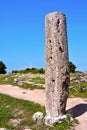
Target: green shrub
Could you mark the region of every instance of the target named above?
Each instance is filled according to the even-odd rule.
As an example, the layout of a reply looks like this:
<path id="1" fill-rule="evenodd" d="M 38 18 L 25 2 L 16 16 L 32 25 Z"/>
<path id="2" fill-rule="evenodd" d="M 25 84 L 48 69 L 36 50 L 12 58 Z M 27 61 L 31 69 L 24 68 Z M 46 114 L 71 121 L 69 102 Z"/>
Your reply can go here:
<path id="1" fill-rule="evenodd" d="M 18 73 L 22 74 L 25 73 L 23 74 L 27 73 L 38 74 L 36 73 L 44 74 L 45 72 L 46 71 L 42 68 L 27 68 L 24 70 L 12 70 L 12 73 Z"/>

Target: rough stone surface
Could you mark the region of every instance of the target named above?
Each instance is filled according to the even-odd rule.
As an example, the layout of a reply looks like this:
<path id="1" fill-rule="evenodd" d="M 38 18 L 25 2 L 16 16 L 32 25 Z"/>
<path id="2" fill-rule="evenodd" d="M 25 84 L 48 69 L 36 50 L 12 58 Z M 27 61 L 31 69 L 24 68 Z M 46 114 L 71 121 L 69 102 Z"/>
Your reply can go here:
<path id="1" fill-rule="evenodd" d="M 33 119 L 35 121 L 42 121 L 43 117 L 43 113 L 41 112 L 36 112 L 35 114 L 34 112 Z"/>
<path id="2" fill-rule="evenodd" d="M 68 59 L 68 49 L 67 40 L 66 23 L 66 18 L 64 14 L 62 13 L 55 12 L 48 14 L 46 17 L 45 25 L 46 33 L 46 106 L 46 118 L 47 116 L 54 117 L 59 117 L 63 115 L 65 113 L 66 103 L 68 95 L 69 78 L 69 74 Z"/>

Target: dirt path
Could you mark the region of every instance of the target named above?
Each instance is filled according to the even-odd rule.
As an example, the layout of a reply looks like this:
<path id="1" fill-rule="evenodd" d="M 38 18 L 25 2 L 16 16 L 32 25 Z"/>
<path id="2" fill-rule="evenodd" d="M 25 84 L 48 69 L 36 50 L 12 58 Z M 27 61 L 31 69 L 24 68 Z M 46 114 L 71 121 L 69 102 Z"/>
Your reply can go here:
<path id="1" fill-rule="evenodd" d="M 36 103 L 38 103 L 42 105 L 45 105 L 45 90 L 40 90 L 34 89 L 36 90 L 29 90 L 29 89 L 27 90 L 22 88 L 16 87 L 18 86 L 4 85 L 0 85 L 0 93 L 12 96 L 12 97 L 20 99 L 23 99 L 35 102 Z M 80 124 L 75 127 L 75 130 L 87 130 L 87 99 L 77 98 L 68 98 L 67 104 L 67 108 L 66 109 L 72 112 L 75 118 L 78 119 L 78 120 Z"/>

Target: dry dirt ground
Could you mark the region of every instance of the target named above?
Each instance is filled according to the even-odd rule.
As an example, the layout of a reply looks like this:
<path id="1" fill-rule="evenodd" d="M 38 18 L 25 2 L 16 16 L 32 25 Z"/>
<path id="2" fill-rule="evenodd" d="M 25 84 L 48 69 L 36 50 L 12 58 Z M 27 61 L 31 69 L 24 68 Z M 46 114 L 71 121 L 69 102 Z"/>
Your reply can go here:
<path id="1" fill-rule="evenodd" d="M 0 93 L 4 94 L 9 95 L 15 98 L 29 100 L 29 101 L 33 101 L 33 102 L 41 104 L 41 105 L 45 105 L 45 90 L 37 90 L 39 89 L 32 90 L 20 88 L 16 86 L 8 85 L 0 85 Z M 87 130 L 87 99 L 77 98 L 68 98 L 67 105 L 66 109 L 70 111 L 71 111 L 72 115 L 73 114 L 76 119 L 78 119 L 79 123 L 76 127 L 75 125 L 75 130 Z"/>

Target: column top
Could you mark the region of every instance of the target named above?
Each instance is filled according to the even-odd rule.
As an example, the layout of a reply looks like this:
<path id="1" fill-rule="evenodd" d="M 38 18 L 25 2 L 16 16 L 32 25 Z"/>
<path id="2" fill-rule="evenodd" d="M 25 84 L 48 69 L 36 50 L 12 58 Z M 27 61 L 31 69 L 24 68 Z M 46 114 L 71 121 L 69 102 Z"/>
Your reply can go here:
<path id="1" fill-rule="evenodd" d="M 56 11 L 54 12 L 49 13 L 45 16 L 48 17 L 52 17 L 55 16 L 53 17 L 57 16 L 61 16 L 66 17 L 64 13 L 62 12 L 58 12 Z"/>

